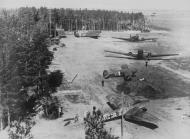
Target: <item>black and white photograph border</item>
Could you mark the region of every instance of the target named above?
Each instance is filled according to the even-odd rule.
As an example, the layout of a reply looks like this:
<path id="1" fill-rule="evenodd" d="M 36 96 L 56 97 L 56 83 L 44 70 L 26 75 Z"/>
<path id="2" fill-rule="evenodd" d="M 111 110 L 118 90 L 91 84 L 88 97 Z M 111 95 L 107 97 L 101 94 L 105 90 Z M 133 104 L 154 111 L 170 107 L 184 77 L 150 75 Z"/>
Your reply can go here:
<path id="1" fill-rule="evenodd" d="M 190 35 L 190 9 L 188 0 L 68 0 L 0 0 L 0 139 L 180 139 L 190 139 L 190 121 L 190 43 L 189 39 Z"/>

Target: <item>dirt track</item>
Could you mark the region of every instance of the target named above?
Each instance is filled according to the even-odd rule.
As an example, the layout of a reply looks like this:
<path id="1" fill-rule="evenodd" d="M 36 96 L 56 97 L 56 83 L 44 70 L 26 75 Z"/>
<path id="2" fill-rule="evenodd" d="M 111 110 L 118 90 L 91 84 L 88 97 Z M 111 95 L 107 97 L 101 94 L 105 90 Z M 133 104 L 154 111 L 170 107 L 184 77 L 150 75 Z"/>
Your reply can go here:
<path id="1" fill-rule="evenodd" d="M 159 67 L 159 62 L 150 62 L 150 64 L 156 66 L 150 66 L 147 70 L 144 66 L 144 62 L 135 62 L 130 60 L 109 58 L 104 57 L 104 50 L 111 50 L 130 51 L 139 47 L 154 50 L 153 52 L 168 49 L 169 51 L 172 49 L 168 48 L 158 49 L 163 40 L 161 40 L 157 43 L 150 42 L 141 44 L 135 43 L 128 43 L 112 39 L 113 36 L 121 36 L 126 37 L 126 32 L 103 32 L 101 37 L 99 39 L 83 38 L 74 38 L 74 36 L 68 36 L 68 38 L 60 40 L 66 44 L 66 47 L 60 48 L 54 53 L 55 58 L 53 62 L 55 64 L 50 67 L 51 70 L 59 69 L 64 73 L 67 79 L 71 80 L 78 72 L 78 76 L 72 86 L 73 88 L 82 89 L 84 95 L 90 99 L 89 105 L 81 103 L 77 104 L 67 103 L 67 111 L 64 116 L 65 117 L 72 116 L 77 113 L 82 117 L 85 111 L 92 110 L 92 106 L 94 105 L 103 110 L 110 110 L 106 104 L 106 95 L 113 93 L 113 89 L 123 80 L 111 81 L 106 82 L 104 88 L 101 86 L 102 74 L 103 69 L 120 69 L 121 64 L 128 64 L 129 67 L 135 67 L 140 71 L 139 76 L 147 77 L 151 84 L 156 88 L 162 88 L 158 97 L 156 97 L 147 104 L 148 111 L 160 119 L 159 128 L 153 131 L 127 122 L 125 122 L 125 136 L 132 139 L 140 139 L 144 138 L 149 139 L 175 139 L 181 138 L 186 139 L 190 138 L 187 134 L 190 129 L 190 118 L 187 116 L 190 114 L 189 105 L 190 107 L 189 98 L 189 83 L 183 81 L 181 76 Z M 58 139 L 63 137 L 68 139 L 70 134 L 74 134 L 74 131 L 70 130 L 73 127 L 64 127 L 58 119 L 53 125 L 61 131 L 64 130 L 68 131 L 56 137 L 56 132 L 54 138 Z M 107 124 L 106 126 L 108 130 L 111 128 L 112 134 L 120 136 L 120 121 L 115 121 Z M 38 124 L 33 131 L 37 138 L 35 139 L 42 138 L 43 133 L 35 132 L 44 124 Z M 75 131 L 78 136 L 82 138 L 80 133 L 82 128 L 80 125 L 76 131 Z M 168 34 L 162 34 L 154 33 L 152 34 L 160 38 Z M 51 129 L 47 127 L 47 131 L 51 131 Z M 62 90 L 60 86 L 59 94 Z"/>

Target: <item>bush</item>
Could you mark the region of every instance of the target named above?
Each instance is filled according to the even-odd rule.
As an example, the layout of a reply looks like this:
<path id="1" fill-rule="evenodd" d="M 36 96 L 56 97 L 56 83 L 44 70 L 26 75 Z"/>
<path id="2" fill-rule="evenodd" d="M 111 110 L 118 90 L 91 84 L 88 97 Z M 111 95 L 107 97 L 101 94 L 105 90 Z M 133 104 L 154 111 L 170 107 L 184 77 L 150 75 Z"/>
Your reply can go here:
<path id="1" fill-rule="evenodd" d="M 50 119 L 55 119 L 59 117 L 59 109 L 60 105 L 58 100 L 57 97 L 47 96 L 46 97 L 42 97 L 41 99 L 37 101 L 37 104 L 36 113 L 40 107 L 41 107 L 43 111 L 43 115 L 41 115 L 45 118 Z"/>
<path id="2" fill-rule="evenodd" d="M 57 87 L 58 87 L 62 84 L 63 76 L 63 72 L 62 74 L 60 70 L 58 70 L 51 72 L 48 76 L 48 84 L 49 86 L 53 93 L 54 92 L 55 92 Z"/>
<path id="3" fill-rule="evenodd" d="M 120 137 L 116 137 L 112 135 L 111 135 L 104 129 L 104 125 L 103 116 L 102 112 L 99 110 L 96 111 L 96 107 L 93 107 L 93 110 L 92 115 L 89 111 L 87 114 L 85 118 L 84 117 L 85 133 L 85 139 L 117 139 Z"/>
<path id="4" fill-rule="evenodd" d="M 30 133 L 32 126 L 33 128 L 34 122 L 29 121 L 31 120 L 26 120 L 24 121 L 19 121 L 21 122 L 15 121 L 11 122 L 9 130 L 8 129 L 9 137 L 11 139 L 33 139 L 33 137 L 31 133 Z"/>

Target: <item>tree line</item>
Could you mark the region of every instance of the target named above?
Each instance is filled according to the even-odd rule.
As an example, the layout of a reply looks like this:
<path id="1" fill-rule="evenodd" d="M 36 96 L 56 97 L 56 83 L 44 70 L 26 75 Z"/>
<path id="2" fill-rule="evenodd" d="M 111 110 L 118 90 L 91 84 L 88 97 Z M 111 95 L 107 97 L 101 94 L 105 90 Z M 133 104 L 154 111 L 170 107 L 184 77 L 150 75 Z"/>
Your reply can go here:
<path id="1" fill-rule="evenodd" d="M 56 28 L 56 27 L 65 29 L 67 31 L 81 30 L 85 25 L 85 29 L 102 30 L 141 30 L 144 28 L 146 20 L 145 17 L 142 12 L 134 13 L 105 10 L 97 10 L 79 9 L 59 8 L 49 9 L 45 7 L 38 8 L 32 7 L 24 7 L 14 10 L 9 10 L 9 13 L 12 13 L 14 16 L 11 23 L 15 25 L 15 29 L 19 30 L 19 32 L 28 33 L 31 29 L 33 25 L 38 24 L 39 26 L 43 26 L 46 29 L 50 29 L 50 25 L 52 30 Z"/>
<path id="2" fill-rule="evenodd" d="M 145 19 L 144 15 L 141 12 L 137 13 L 122 12 L 105 10 L 96 10 L 80 9 L 76 10 L 70 9 L 63 9 L 65 8 L 57 9 L 55 8 L 50 11 L 52 23 L 58 26 L 58 27 L 62 27 L 66 30 L 81 30 L 84 25 L 87 29 L 104 30 L 121 30 L 138 29 L 142 28 L 142 25 L 144 25 Z"/>
<path id="3" fill-rule="evenodd" d="M 49 66 L 53 59 L 53 52 L 49 51 L 49 36 L 46 24 L 43 24 L 44 20 L 37 20 L 29 15 L 34 13 L 30 12 L 26 8 L 23 12 L 19 11 L 16 13 L 13 11 L 9 11 L 5 10 L 1 11 L 0 24 L 0 97 L 1 113 L 0 117 L 1 121 L 1 127 L 5 127 L 15 120 L 20 121 L 24 120 L 29 117 L 36 114 L 36 110 L 35 107 L 40 104 L 46 116 L 51 114 L 56 111 L 57 107 L 51 105 L 58 105 L 57 99 L 52 96 L 52 93 L 56 92 L 57 87 L 62 84 L 63 74 L 59 71 L 48 71 Z M 51 104 L 55 102 L 57 104 Z"/>

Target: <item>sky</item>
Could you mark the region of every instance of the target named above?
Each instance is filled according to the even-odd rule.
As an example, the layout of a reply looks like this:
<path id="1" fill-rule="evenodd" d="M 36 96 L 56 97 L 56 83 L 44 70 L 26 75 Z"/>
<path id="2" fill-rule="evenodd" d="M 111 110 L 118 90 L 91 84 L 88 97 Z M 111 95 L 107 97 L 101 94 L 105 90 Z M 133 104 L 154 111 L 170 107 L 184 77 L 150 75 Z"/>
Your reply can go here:
<path id="1" fill-rule="evenodd" d="M 0 0 L 0 7 L 3 8 L 18 8 L 22 6 L 26 6 L 30 7 L 32 6 L 39 7 L 43 6 L 51 8 L 75 8 L 79 9 L 80 8 L 97 9 L 101 9 L 120 10 L 134 9 L 145 10 L 190 10 L 190 1 L 188 0 Z"/>

